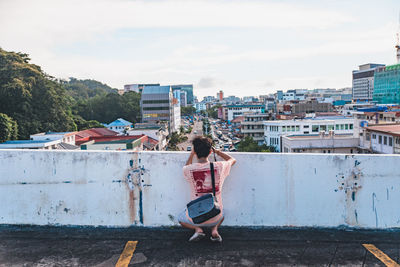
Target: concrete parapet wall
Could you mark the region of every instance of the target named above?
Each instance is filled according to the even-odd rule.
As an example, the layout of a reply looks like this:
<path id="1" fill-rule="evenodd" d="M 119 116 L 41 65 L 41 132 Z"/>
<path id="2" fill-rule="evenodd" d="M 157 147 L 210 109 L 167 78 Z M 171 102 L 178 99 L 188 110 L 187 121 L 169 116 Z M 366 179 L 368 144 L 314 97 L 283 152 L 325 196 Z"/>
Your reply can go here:
<path id="1" fill-rule="evenodd" d="M 0 224 L 127 226 L 135 225 L 146 226 L 168 226 L 177 224 L 177 216 L 189 200 L 189 186 L 182 176 L 182 168 L 188 156 L 187 152 L 141 152 L 0 150 Z M 265 153 L 233 153 L 238 163 L 232 167 L 231 174 L 226 180 L 223 191 L 224 206 L 226 214 L 224 225 L 239 226 L 284 226 L 307 227 L 334 227 L 343 226 L 365 228 L 391 228 L 400 226 L 400 156 L 391 155 L 291 154 Z"/>

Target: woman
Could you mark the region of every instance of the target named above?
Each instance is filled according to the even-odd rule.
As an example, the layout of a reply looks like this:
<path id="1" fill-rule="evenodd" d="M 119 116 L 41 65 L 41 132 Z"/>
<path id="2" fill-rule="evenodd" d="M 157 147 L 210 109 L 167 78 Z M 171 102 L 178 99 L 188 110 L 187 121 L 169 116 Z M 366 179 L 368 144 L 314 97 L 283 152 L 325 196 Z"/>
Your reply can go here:
<path id="1" fill-rule="evenodd" d="M 193 149 L 183 169 L 184 176 L 187 181 L 189 181 L 191 190 L 191 199 L 193 200 L 207 193 L 212 193 L 212 187 L 210 165 L 208 158 L 213 151 L 211 139 L 204 137 L 197 137 L 192 141 L 193 145 Z M 201 240 L 205 235 L 202 228 L 207 227 L 211 228 L 211 240 L 215 242 L 222 242 L 222 238 L 218 232 L 218 228 L 224 220 L 223 204 L 221 194 L 223 184 L 225 179 L 229 174 L 231 166 L 235 164 L 236 160 L 229 155 L 218 150 L 215 150 L 215 154 L 221 157 L 225 161 L 214 162 L 215 183 L 216 197 L 221 210 L 220 214 L 200 224 L 195 224 L 189 216 L 186 209 L 179 215 L 179 223 L 184 227 L 195 231 L 193 235 L 189 240 L 190 242 Z M 195 154 L 197 158 L 197 163 L 192 162 Z"/>

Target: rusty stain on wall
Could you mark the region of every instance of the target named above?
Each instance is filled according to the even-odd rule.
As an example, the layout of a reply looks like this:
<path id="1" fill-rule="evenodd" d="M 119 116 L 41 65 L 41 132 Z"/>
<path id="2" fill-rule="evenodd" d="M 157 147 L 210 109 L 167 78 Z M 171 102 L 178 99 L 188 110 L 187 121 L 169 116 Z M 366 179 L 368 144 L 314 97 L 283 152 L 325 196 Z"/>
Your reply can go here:
<path id="1" fill-rule="evenodd" d="M 129 191 L 129 204 L 130 220 L 133 225 L 138 223 L 143 224 L 144 219 L 143 218 L 143 191 L 142 193 L 143 186 L 151 186 L 151 184 L 143 184 L 144 180 L 143 179 L 143 174 L 145 170 L 144 165 L 140 165 L 141 161 L 140 156 L 139 158 L 139 153 L 133 151 L 131 160 L 129 162 L 129 167 L 127 171 L 126 178 L 123 180 L 126 182 L 127 188 Z M 136 217 L 136 216 L 138 216 L 138 221 Z M 117 182 L 119 180 L 114 180 Z M 138 199 L 138 203 L 136 202 Z"/>
<path id="2" fill-rule="evenodd" d="M 361 161 L 355 160 L 353 166 L 352 164 L 350 168 L 346 168 L 344 172 L 339 173 L 336 175 L 338 186 L 335 190 L 335 192 L 341 191 L 345 193 L 345 221 L 348 225 L 353 226 L 359 226 L 358 219 L 358 214 L 356 208 L 358 204 L 357 198 L 357 194 L 362 188 L 362 177 L 363 175 L 360 167 Z M 334 158 L 336 158 L 335 163 L 342 165 L 344 165 L 344 162 L 340 161 L 338 156 Z M 351 157 L 345 156 L 345 161 L 348 161 L 354 158 L 354 156 Z"/>

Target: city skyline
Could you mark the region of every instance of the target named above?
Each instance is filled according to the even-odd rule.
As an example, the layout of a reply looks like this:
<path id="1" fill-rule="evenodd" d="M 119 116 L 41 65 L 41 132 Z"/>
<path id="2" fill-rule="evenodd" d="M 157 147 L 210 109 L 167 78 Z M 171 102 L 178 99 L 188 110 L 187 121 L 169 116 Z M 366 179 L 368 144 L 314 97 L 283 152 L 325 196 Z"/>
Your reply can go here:
<path id="1" fill-rule="evenodd" d="M 351 72 L 361 64 L 370 63 L 395 64 L 395 36 L 398 25 L 398 14 L 400 5 L 393 0 L 383 1 L 378 4 L 372 1 L 326 1 L 322 3 L 311 0 L 300 3 L 293 1 L 249 1 L 245 3 L 237 1 L 107 1 L 51 1 L 43 0 L 32 3 L 20 1 L 1 1 L 0 6 L 0 38 L 1 48 L 30 54 L 33 63 L 40 65 L 46 73 L 59 78 L 75 77 L 81 79 L 95 79 L 122 90 L 124 83 L 194 84 L 194 93 L 200 100 L 207 95 L 215 96 L 219 90 L 223 90 L 225 96 L 266 95 L 277 90 L 351 87 Z M 359 5 L 363 5 L 363 12 L 359 12 Z"/>

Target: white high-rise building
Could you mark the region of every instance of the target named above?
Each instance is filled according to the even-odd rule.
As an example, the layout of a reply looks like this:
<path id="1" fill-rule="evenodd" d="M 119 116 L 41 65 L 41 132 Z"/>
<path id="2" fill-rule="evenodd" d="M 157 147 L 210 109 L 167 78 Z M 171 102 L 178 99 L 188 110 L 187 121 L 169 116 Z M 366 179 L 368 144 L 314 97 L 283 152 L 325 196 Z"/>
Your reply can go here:
<path id="1" fill-rule="evenodd" d="M 373 97 L 374 83 L 374 73 L 376 68 L 381 67 L 386 65 L 382 64 L 367 63 L 369 64 L 360 65 L 358 70 L 354 70 L 352 75 L 353 79 L 352 86 L 353 84 L 352 95 L 352 99 L 355 101 L 372 101 Z"/>

